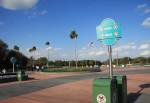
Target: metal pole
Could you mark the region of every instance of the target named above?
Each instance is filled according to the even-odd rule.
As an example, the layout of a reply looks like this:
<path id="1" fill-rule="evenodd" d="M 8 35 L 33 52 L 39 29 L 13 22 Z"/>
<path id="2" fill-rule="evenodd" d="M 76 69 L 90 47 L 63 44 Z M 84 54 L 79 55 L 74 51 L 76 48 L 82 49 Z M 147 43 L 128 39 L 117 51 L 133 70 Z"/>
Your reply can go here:
<path id="1" fill-rule="evenodd" d="M 111 79 L 113 75 L 112 64 L 112 50 L 111 45 L 108 46 L 109 58 L 109 75 Z"/>
<path id="2" fill-rule="evenodd" d="M 130 66 L 130 57 L 128 57 L 129 64 Z"/>
<path id="3" fill-rule="evenodd" d="M 13 64 L 13 73 L 14 71 L 14 62 Z"/>
<path id="4" fill-rule="evenodd" d="M 95 65 L 95 67 L 97 63 L 96 62 L 97 62 L 95 58 Z"/>
<path id="5" fill-rule="evenodd" d="M 49 49 L 48 47 L 48 52 L 47 63 L 47 69 L 49 66 Z"/>
<path id="6" fill-rule="evenodd" d="M 116 65 L 118 66 L 118 47 L 117 50 L 117 61 Z"/>

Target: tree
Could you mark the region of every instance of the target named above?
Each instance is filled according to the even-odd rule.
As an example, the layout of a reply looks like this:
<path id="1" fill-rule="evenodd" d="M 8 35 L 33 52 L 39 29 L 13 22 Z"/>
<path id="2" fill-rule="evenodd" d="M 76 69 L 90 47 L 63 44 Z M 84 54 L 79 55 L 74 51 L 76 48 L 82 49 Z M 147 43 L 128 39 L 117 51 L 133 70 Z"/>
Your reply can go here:
<path id="1" fill-rule="evenodd" d="M 4 42 L 1 40 L 0 41 L 0 49 L 4 48 L 8 48 L 8 45 Z"/>
<path id="2" fill-rule="evenodd" d="M 32 49 L 34 52 L 37 50 L 36 46 L 33 46 Z"/>
<path id="3" fill-rule="evenodd" d="M 48 64 L 49 58 L 49 49 L 51 48 L 47 48 L 48 55 L 47 56 L 47 67 L 49 66 L 49 62 Z M 49 47 L 50 45 L 50 41 L 49 43 L 48 41 L 44 44 Z"/>
<path id="4" fill-rule="evenodd" d="M 47 61 L 47 58 L 45 57 L 39 57 L 41 58 L 37 59 L 35 64 L 41 66 L 46 65 Z"/>
<path id="5" fill-rule="evenodd" d="M 29 49 L 30 54 L 31 53 L 36 51 L 37 50 L 36 46 L 33 46 L 33 47 Z"/>
<path id="6" fill-rule="evenodd" d="M 147 62 L 147 58 L 145 57 L 136 57 L 135 59 L 134 57 L 133 63 L 136 64 L 146 64 Z"/>
<path id="7" fill-rule="evenodd" d="M 49 46 L 50 44 L 50 42 L 46 42 L 45 45 Z"/>
<path id="8" fill-rule="evenodd" d="M 5 42 L 0 39 L 0 69 L 5 68 L 3 67 L 7 66 L 6 61 L 7 61 L 8 53 L 9 53 L 8 46 Z"/>
<path id="9" fill-rule="evenodd" d="M 89 63 L 90 66 L 94 66 L 94 62 L 96 62 L 94 60 L 90 60 Z"/>
<path id="10" fill-rule="evenodd" d="M 33 47 L 29 49 L 30 54 L 31 53 L 36 51 L 37 50 L 35 45 L 34 47 L 33 45 Z M 34 63 L 33 61 L 35 60 L 32 60 L 32 65 L 33 67 Z M 33 56 L 32 55 L 32 57 L 33 57 Z"/>
<path id="11" fill-rule="evenodd" d="M 77 39 L 78 35 L 74 29 L 72 32 L 71 30 L 70 37 L 72 40 L 75 40 L 75 58 L 76 64 L 75 62 L 76 65 L 76 69 L 78 65 L 77 60 Z"/>
<path id="12" fill-rule="evenodd" d="M 19 51 L 20 50 L 19 46 L 15 45 L 14 46 L 13 48 L 15 51 Z"/>

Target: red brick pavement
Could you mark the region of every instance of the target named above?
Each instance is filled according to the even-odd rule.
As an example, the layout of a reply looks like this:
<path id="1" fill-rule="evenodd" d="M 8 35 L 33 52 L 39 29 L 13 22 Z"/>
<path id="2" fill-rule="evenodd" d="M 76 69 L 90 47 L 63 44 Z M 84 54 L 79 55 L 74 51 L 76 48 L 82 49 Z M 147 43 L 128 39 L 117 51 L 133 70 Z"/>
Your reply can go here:
<path id="1" fill-rule="evenodd" d="M 45 89 L 35 92 L 32 93 L 19 96 L 10 98 L 5 100 L 1 100 L 0 103 L 92 103 L 92 80 L 83 80 L 79 81 L 71 83 L 61 85 Z M 140 85 L 150 83 L 150 74 L 137 74 L 133 75 L 129 75 L 127 76 L 128 80 L 128 93 L 135 93 L 141 90 Z M 150 93 L 150 88 L 142 88 L 144 89 L 140 92 L 143 93 Z"/>

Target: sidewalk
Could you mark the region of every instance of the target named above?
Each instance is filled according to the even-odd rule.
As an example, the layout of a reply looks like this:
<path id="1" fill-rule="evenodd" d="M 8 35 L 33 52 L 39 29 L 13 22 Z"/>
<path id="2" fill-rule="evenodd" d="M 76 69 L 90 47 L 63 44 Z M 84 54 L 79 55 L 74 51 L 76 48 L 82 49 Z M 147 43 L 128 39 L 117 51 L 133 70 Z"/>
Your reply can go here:
<path id="1" fill-rule="evenodd" d="M 5 100 L 1 100 L 0 103 L 20 103 L 18 102 L 25 103 L 92 103 L 92 79 L 88 80 L 83 80 L 75 82 L 65 84 L 49 88 L 23 95 L 15 97 L 10 98 Z M 147 103 L 150 99 L 150 82 L 149 77 L 150 79 L 150 74 L 137 74 L 133 75 L 129 75 L 127 76 L 128 80 L 128 95 L 130 103 Z"/>
<path id="2" fill-rule="evenodd" d="M 0 84 L 0 87 L 5 86 L 7 86 L 13 84 L 23 83 L 35 81 L 48 79 L 53 78 L 55 78 L 67 76 L 80 75 L 79 73 L 75 73 L 71 72 L 67 73 L 51 73 L 37 72 L 31 72 L 29 75 L 29 79 L 31 79 L 27 81 L 23 81 L 19 82 L 17 81 L 5 83 Z"/>
<path id="3" fill-rule="evenodd" d="M 128 78 L 128 103 L 148 103 L 149 100 L 150 102 L 150 74 L 137 74 L 133 75 L 129 75 Z"/>

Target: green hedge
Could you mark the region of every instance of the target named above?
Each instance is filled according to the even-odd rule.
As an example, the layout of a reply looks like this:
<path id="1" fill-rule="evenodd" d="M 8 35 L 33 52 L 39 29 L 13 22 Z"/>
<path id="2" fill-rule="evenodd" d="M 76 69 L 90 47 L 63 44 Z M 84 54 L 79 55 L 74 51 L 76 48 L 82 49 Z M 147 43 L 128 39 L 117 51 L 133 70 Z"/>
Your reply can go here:
<path id="1" fill-rule="evenodd" d="M 56 69 L 50 68 L 52 69 L 44 69 L 41 71 L 46 72 L 100 72 L 101 70 L 97 68 L 54 68 Z"/>

